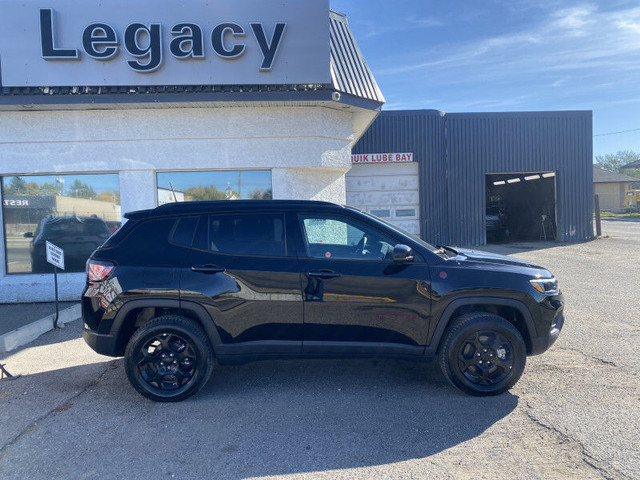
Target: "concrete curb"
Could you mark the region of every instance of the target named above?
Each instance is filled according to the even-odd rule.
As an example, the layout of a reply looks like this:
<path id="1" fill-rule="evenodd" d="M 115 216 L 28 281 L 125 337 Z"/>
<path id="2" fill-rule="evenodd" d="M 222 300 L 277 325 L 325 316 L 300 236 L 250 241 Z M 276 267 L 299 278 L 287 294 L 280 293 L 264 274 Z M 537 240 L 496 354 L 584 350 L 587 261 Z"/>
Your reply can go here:
<path id="1" fill-rule="evenodd" d="M 4 353 L 9 352 L 36 339 L 41 335 L 53 329 L 53 325 L 55 318 L 55 313 L 0 336 L 0 353 Z M 79 304 L 60 311 L 59 314 L 58 325 L 61 326 L 81 318 L 81 306 Z"/>

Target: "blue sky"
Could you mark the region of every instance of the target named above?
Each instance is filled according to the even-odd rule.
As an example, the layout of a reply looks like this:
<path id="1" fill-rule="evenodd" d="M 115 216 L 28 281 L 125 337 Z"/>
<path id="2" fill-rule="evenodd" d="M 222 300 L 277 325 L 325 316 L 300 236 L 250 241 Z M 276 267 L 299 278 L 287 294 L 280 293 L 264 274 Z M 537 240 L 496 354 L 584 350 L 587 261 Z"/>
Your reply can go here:
<path id="1" fill-rule="evenodd" d="M 332 8 L 346 13 L 357 40 L 387 100 L 386 109 L 437 109 L 450 112 L 542 110 L 594 110 L 594 134 L 639 129 L 625 134 L 594 137 L 594 155 L 629 149 L 640 152 L 640 1 L 616 0 L 605 1 L 505 0 L 474 1 L 470 0 L 429 1 L 423 0 L 331 0 Z"/>

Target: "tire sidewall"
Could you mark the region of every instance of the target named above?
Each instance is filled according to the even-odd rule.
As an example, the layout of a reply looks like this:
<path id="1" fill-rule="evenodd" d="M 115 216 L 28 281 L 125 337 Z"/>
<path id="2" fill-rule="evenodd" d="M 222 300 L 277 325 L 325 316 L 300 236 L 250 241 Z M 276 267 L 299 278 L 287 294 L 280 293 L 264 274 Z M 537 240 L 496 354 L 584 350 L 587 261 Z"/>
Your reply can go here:
<path id="1" fill-rule="evenodd" d="M 443 367 L 448 378 L 454 386 L 466 393 L 478 396 L 498 395 L 512 388 L 519 379 L 524 371 L 526 363 L 526 346 L 520 334 L 514 326 L 500 317 L 487 315 L 476 318 L 454 333 L 452 337 L 448 338 L 445 346 Z M 513 368 L 507 377 L 498 383 L 490 387 L 477 385 L 466 378 L 458 366 L 458 356 L 459 350 L 468 337 L 477 331 L 492 331 L 497 332 L 505 336 L 511 342 L 513 361 Z"/>
<path id="2" fill-rule="evenodd" d="M 150 322 L 147 326 L 141 327 L 130 340 L 125 351 L 125 366 L 127 375 L 133 387 L 140 393 L 151 400 L 163 402 L 171 402 L 180 401 L 194 394 L 202 388 L 210 375 L 212 359 L 211 350 L 206 340 L 199 338 L 199 334 L 192 325 L 179 323 L 168 319 L 164 322 L 161 317 Z M 196 373 L 186 386 L 175 391 L 162 391 L 150 385 L 141 377 L 136 360 L 139 351 L 150 339 L 164 333 L 176 334 L 191 344 L 196 353 Z"/>

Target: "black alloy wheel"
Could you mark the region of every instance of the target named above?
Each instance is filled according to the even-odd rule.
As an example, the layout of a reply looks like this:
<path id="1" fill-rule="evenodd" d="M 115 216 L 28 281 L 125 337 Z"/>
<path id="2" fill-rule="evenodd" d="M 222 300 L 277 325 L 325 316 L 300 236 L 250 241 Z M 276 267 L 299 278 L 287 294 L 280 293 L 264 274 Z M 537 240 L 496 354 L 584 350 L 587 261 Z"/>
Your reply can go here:
<path id="1" fill-rule="evenodd" d="M 441 348 L 440 362 L 443 373 L 454 386 L 466 393 L 479 396 L 500 394 L 510 389 L 521 378 L 526 362 L 526 345 L 520 333 L 510 322 L 499 316 L 481 312 L 461 316 L 455 319 L 445 335 Z"/>
<path id="2" fill-rule="evenodd" d="M 172 402 L 184 400 L 198 391 L 205 385 L 211 373 L 213 362 L 213 354 L 206 335 L 200 326 L 191 320 L 178 316 L 161 316 L 150 321 L 137 330 L 129 341 L 125 353 L 125 366 L 128 377 L 133 387 L 143 395 L 155 401 L 164 402 Z"/>

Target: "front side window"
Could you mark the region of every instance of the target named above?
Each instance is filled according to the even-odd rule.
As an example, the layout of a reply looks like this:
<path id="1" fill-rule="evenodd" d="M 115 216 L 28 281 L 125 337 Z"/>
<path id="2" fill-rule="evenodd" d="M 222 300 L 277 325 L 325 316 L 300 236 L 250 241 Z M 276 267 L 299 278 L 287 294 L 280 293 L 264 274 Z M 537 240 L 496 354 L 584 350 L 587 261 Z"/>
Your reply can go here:
<path id="1" fill-rule="evenodd" d="M 209 216 L 208 241 L 208 250 L 224 254 L 236 255 L 282 257 L 286 256 L 284 216 L 280 214 L 222 214 Z"/>
<path id="2" fill-rule="evenodd" d="M 52 268 L 46 261 L 46 240 L 63 249 L 65 257 L 65 272 L 84 272 L 86 260 L 92 252 L 106 241 L 121 225 L 119 178 L 117 174 L 88 174 L 80 175 L 5 176 L 1 180 L 7 270 L 8 274 L 20 274 L 53 272 Z"/>
<path id="3" fill-rule="evenodd" d="M 301 220 L 307 252 L 310 258 L 363 260 L 376 260 L 389 261 L 393 260 L 394 239 L 356 220 L 339 217 L 317 215 L 302 215 Z"/>
<path id="4" fill-rule="evenodd" d="M 272 179 L 270 170 L 222 170 L 220 171 L 164 172 L 157 173 L 158 199 L 158 205 L 176 202 L 227 200 L 272 200 Z"/>

